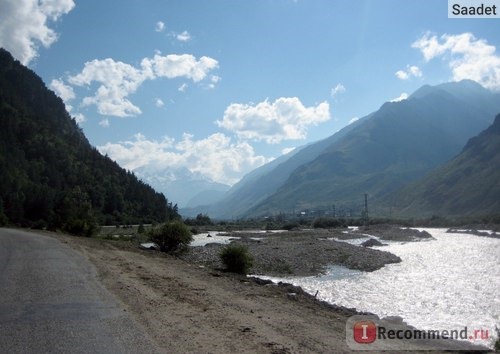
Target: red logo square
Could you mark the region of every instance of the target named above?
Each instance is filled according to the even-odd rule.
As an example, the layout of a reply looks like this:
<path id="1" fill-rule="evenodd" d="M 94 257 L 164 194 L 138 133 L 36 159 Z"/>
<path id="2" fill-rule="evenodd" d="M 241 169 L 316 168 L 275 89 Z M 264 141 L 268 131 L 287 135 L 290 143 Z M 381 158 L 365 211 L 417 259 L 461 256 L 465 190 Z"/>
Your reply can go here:
<path id="1" fill-rule="evenodd" d="M 376 324 L 372 321 L 359 321 L 354 324 L 353 329 L 353 333 L 354 339 L 357 343 L 366 344 L 373 343 L 376 339 Z"/>

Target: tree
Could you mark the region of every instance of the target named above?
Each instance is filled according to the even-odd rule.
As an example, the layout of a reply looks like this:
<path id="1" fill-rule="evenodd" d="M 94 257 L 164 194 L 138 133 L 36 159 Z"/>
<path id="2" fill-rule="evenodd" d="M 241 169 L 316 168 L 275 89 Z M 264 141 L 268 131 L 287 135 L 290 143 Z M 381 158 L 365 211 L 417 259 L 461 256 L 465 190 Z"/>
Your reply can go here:
<path id="1" fill-rule="evenodd" d="M 150 239 L 157 244 L 162 252 L 173 252 L 185 247 L 193 240 L 192 236 L 190 231 L 186 225 L 179 221 L 170 221 L 172 222 L 167 222 L 153 228 L 149 232 Z"/>

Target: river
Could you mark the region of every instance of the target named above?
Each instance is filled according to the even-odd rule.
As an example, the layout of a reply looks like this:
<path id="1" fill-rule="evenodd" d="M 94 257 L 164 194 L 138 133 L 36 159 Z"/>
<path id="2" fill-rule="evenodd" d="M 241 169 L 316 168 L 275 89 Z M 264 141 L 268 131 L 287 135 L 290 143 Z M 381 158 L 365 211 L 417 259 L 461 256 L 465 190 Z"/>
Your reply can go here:
<path id="1" fill-rule="evenodd" d="M 400 316 L 409 324 L 421 329 L 447 330 L 468 328 L 469 333 L 474 330 L 483 330 L 483 337 L 487 329 L 489 338 L 475 342 L 491 346 L 496 326 L 500 328 L 500 239 L 476 236 L 462 233 L 446 233 L 446 229 L 422 229 L 429 232 L 436 240 L 416 242 L 392 242 L 386 246 L 375 247 L 397 255 L 402 259 L 401 263 L 387 265 L 376 272 L 360 272 L 337 266 L 331 267 L 325 275 L 312 277 L 278 278 L 267 278 L 276 281 L 283 281 L 300 286 L 306 291 L 312 294 L 317 292 L 320 299 L 334 304 L 374 313 L 382 317 L 389 316 Z"/>

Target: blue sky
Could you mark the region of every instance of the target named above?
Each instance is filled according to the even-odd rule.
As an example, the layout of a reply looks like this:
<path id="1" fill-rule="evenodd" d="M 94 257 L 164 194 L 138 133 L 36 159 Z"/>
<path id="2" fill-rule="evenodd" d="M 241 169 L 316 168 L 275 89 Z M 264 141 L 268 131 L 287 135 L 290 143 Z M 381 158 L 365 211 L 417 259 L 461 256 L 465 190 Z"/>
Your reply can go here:
<path id="1" fill-rule="evenodd" d="M 61 96 L 93 145 L 139 175 L 173 180 L 187 174 L 221 183 L 232 184 L 249 171 L 291 149 L 329 136 L 352 121 L 377 109 L 386 101 L 403 98 L 423 85 L 470 78 L 493 90 L 500 91 L 500 19 L 447 19 L 447 0 L 344 0 L 213 0 L 207 1 L 117 0 L 0 0 L 0 44 L 41 76 L 48 86 Z"/>

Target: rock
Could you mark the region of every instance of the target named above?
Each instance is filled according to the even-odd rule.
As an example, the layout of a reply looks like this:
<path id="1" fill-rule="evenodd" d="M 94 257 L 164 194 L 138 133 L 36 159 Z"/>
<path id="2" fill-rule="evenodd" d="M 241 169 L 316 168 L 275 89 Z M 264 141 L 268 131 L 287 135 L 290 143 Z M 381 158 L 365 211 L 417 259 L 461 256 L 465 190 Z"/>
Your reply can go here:
<path id="1" fill-rule="evenodd" d="M 365 247 L 380 246 L 384 245 L 379 241 L 373 238 L 370 238 L 370 239 L 362 243 L 361 242 L 361 246 Z"/>

